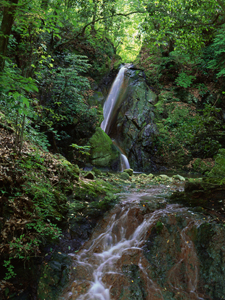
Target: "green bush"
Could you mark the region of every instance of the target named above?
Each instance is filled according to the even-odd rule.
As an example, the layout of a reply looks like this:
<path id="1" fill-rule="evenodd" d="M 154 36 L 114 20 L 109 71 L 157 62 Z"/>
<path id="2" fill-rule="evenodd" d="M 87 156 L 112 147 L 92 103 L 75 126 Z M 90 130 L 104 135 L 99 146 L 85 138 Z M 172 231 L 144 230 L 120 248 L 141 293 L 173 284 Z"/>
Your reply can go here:
<path id="1" fill-rule="evenodd" d="M 212 169 L 208 174 L 208 178 L 209 177 L 219 178 L 221 182 L 221 183 L 225 183 L 225 148 L 224 150 L 223 148 L 219 150 L 218 153 L 215 158 L 215 165 Z"/>
<path id="2" fill-rule="evenodd" d="M 177 85 L 181 87 L 186 88 L 190 87 L 192 84 L 192 82 L 195 78 L 195 76 L 191 75 L 186 74 L 188 73 L 182 72 L 178 75 L 178 76 L 175 81 Z"/>

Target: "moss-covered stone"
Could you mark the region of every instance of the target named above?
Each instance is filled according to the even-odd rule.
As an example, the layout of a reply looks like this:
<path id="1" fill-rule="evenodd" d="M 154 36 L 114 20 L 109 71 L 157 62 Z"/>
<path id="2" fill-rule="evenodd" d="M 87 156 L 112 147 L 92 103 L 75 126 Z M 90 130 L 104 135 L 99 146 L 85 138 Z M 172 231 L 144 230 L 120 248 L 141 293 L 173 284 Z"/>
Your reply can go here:
<path id="1" fill-rule="evenodd" d="M 123 172 L 120 174 L 120 178 L 124 180 L 129 180 L 130 177 L 128 173 L 127 172 Z"/>
<path id="2" fill-rule="evenodd" d="M 133 169 L 126 169 L 123 171 L 129 174 L 129 176 L 131 176 L 133 175 Z"/>
<path id="3" fill-rule="evenodd" d="M 68 255 L 60 253 L 55 253 L 52 257 L 51 261 L 47 263 L 42 265 L 41 276 L 39 281 L 37 295 L 38 293 L 38 299 L 40 300 L 44 300 L 46 299 L 51 300 L 55 300 L 59 294 L 68 282 L 69 280 L 69 268 L 72 262 L 72 260 Z"/>
<path id="4" fill-rule="evenodd" d="M 90 152 L 90 161 L 92 165 L 99 167 L 106 167 L 110 169 L 117 170 L 119 169 L 120 163 L 120 153 L 119 151 L 113 143 L 109 136 L 99 127 L 89 141 L 91 149 Z"/>
<path id="5" fill-rule="evenodd" d="M 185 178 L 182 176 L 178 174 L 177 175 L 173 175 L 172 178 L 176 180 L 183 181 L 185 181 Z"/>
<path id="6" fill-rule="evenodd" d="M 176 202 L 181 203 L 187 206 L 194 207 L 202 207 L 208 211 L 212 211 L 217 210 L 224 216 L 224 208 L 225 188 L 225 184 L 218 184 L 217 182 L 211 181 L 207 178 L 203 180 L 201 179 L 195 179 L 189 180 L 185 182 L 185 187 L 184 192 L 176 192 L 171 195 L 170 199 L 172 202 Z"/>

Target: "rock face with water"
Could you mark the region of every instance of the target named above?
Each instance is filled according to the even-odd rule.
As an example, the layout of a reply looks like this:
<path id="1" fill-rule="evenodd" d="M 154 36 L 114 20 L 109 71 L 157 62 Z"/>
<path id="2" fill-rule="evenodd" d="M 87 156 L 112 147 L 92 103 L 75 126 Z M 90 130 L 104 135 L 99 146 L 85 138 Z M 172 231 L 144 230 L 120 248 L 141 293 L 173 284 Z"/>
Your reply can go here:
<path id="1" fill-rule="evenodd" d="M 125 76 L 129 77 L 129 85 L 127 89 L 127 96 L 124 98 L 119 111 L 115 125 L 111 130 L 110 136 L 115 139 L 126 154 L 129 160 L 131 166 L 134 170 L 143 171 L 152 171 L 154 168 L 154 151 L 153 142 L 154 136 L 157 132 L 155 124 L 153 123 L 154 119 L 154 104 L 157 96 L 146 84 L 144 79 L 141 74 L 136 74 L 140 71 L 128 70 Z"/>
<path id="2" fill-rule="evenodd" d="M 84 246 L 77 255 L 71 254 L 74 261 L 71 277 L 71 283 L 59 299 L 68 300 L 188 300 L 208 299 L 218 300 L 225 299 L 225 288 L 224 284 L 225 272 L 225 231 L 223 226 L 216 223 L 214 219 L 201 213 L 195 213 L 177 204 L 167 204 L 164 198 L 156 196 L 162 188 L 154 187 L 142 193 L 136 193 L 122 196 L 121 203 L 114 208 L 99 224 L 90 240 Z"/>

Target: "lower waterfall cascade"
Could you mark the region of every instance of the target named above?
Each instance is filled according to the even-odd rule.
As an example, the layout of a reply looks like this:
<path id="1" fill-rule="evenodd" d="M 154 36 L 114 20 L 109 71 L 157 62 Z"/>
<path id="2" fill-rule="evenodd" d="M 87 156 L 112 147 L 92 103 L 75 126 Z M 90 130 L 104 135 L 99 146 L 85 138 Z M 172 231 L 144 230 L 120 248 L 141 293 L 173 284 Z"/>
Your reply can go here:
<path id="1" fill-rule="evenodd" d="M 192 217 L 193 213 L 189 212 L 188 208 L 180 206 L 179 204 L 167 204 L 165 199 L 156 194 L 160 192 L 160 187 L 152 187 L 152 189 L 142 193 L 124 194 L 120 195 L 121 201 L 97 226 L 91 238 L 82 248 L 77 254 L 70 254 L 74 261 L 73 268 L 76 273 L 75 279 L 71 283 L 60 299 L 67 300 L 105 300 L 132 299 L 163 300 L 172 299 L 199 300 L 207 299 L 202 292 L 199 292 L 199 263 L 194 244 L 190 237 L 190 233 L 196 230 L 196 229 L 207 220 Z M 168 224 L 174 225 L 174 233 L 169 235 L 169 231 L 165 233 L 165 240 L 162 246 L 169 251 L 172 260 L 168 262 L 168 271 L 161 275 L 164 279 L 157 280 L 154 274 L 154 266 L 156 262 L 163 261 L 164 252 L 156 249 L 156 252 L 152 251 L 151 245 L 155 237 L 155 230 L 162 230 L 163 222 L 164 218 L 168 220 Z M 159 206 L 157 210 L 146 209 L 146 204 L 142 204 L 145 199 Z M 157 264 L 157 268 L 164 268 L 163 265 Z M 175 247 L 179 247 L 178 251 L 174 251 Z M 159 283 L 164 281 L 164 286 Z M 150 256 L 152 261 L 148 261 Z"/>

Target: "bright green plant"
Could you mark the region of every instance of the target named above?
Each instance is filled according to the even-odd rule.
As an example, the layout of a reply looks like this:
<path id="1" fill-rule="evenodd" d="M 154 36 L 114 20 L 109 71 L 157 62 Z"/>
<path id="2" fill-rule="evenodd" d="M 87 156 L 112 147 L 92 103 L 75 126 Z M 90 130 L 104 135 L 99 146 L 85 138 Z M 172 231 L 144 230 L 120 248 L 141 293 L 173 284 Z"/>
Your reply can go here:
<path id="1" fill-rule="evenodd" d="M 31 101 L 29 94 L 33 92 L 38 92 L 38 89 L 33 79 L 31 78 L 25 78 L 21 76 L 19 71 L 14 65 L 6 63 L 5 72 L 1 74 L 1 78 L 0 97 L 1 95 L 0 107 L 5 113 L 8 112 L 9 114 L 8 116 L 14 126 L 15 132 L 14 148 L 15 152 L 20 154 L 22 149 L 24 138 L 25 129 L 27 121 L 27 117 L 33 117 L 33 111 L 30 105 Z"/>
<path id="2" fill-rule="evenodd" d="M 175 81 L 179 87 L 180 86 L 186 88 L 190 87 L 192 85 L 192 81 L 195 79 L 195 76 L 189 75 L 186 73 L 185 72 L 181 72 L 178 76 Z"/>
<path id="3" fill-rule="evenodd" d="M 218 152 L 218 153 L 215 158 L 215 165 L 212 169 L 208 174 L 208 177 L 212 177 L 220 179 L 220 182 L 223 183 L 225 182 L 224 177 L 225 179 L 225 149 L 220 149 Z"/>
<path id="4" fill-rule="evenodd" d="M 11 258 L 8 260 L 4 260 L 4 264 L 3 265 L 6 269 L 7 270 L 5 275 L 4 280 L 6 280 L 6 281 L 11 279 L 16 276 L 16 273 L 14 271 L 14 267 L 11 262 Z"/>
<path id="5" fill-rule="evenodd" d="M 218 151 L 221 146 L 217 138 L 217 134 L 219 135 L 223 125 L 220 119 L 218 119 L 217 115 L 220 109 L 207 104 L 203 110 L 199 111 L 192 111 L 191 107 L 187 107 L 174 102 L 166 106 L 167 110 L 167 118 L 162 119 L 158 124 L 159 135 L 157 138 L 156 143 L 159 151 L 161 151 L 162 155 L 168 154 L 173 152 L 177 154 L 179 150 L 185 155 L 189 155 L 192 153 L 201 157 L 206 158 L 214 156 Z"/>
<path id="6" fill-rule="evenodd" d="M 42 67 L 38 76 L 41 76 L 41 83 L 39 88 L 43 98 L 47 100 L 45 106 L 41 107 L 41 112 L 37 122 L 48 131 L 57 132 L 59 139 L 66 140 L 71 137 L 65 132 L 64 127 L 69 125 L 73 125 L 77 131 L 83 131 L 83 123 L 90 125 L 85 127 L 92 132 L 97 122 L 97 109 L 89 106 L 86 101 L 86 91 L 90 88 L 89 81 L 82 74 L 88 71 L 89 65 L 85 56 L 81 56 L 69 53 L 57 56 L 58 63 L 57 66 L 50 69 L 44 65 Z M 53 127 L 55 131 L 51 131 Z"/>

